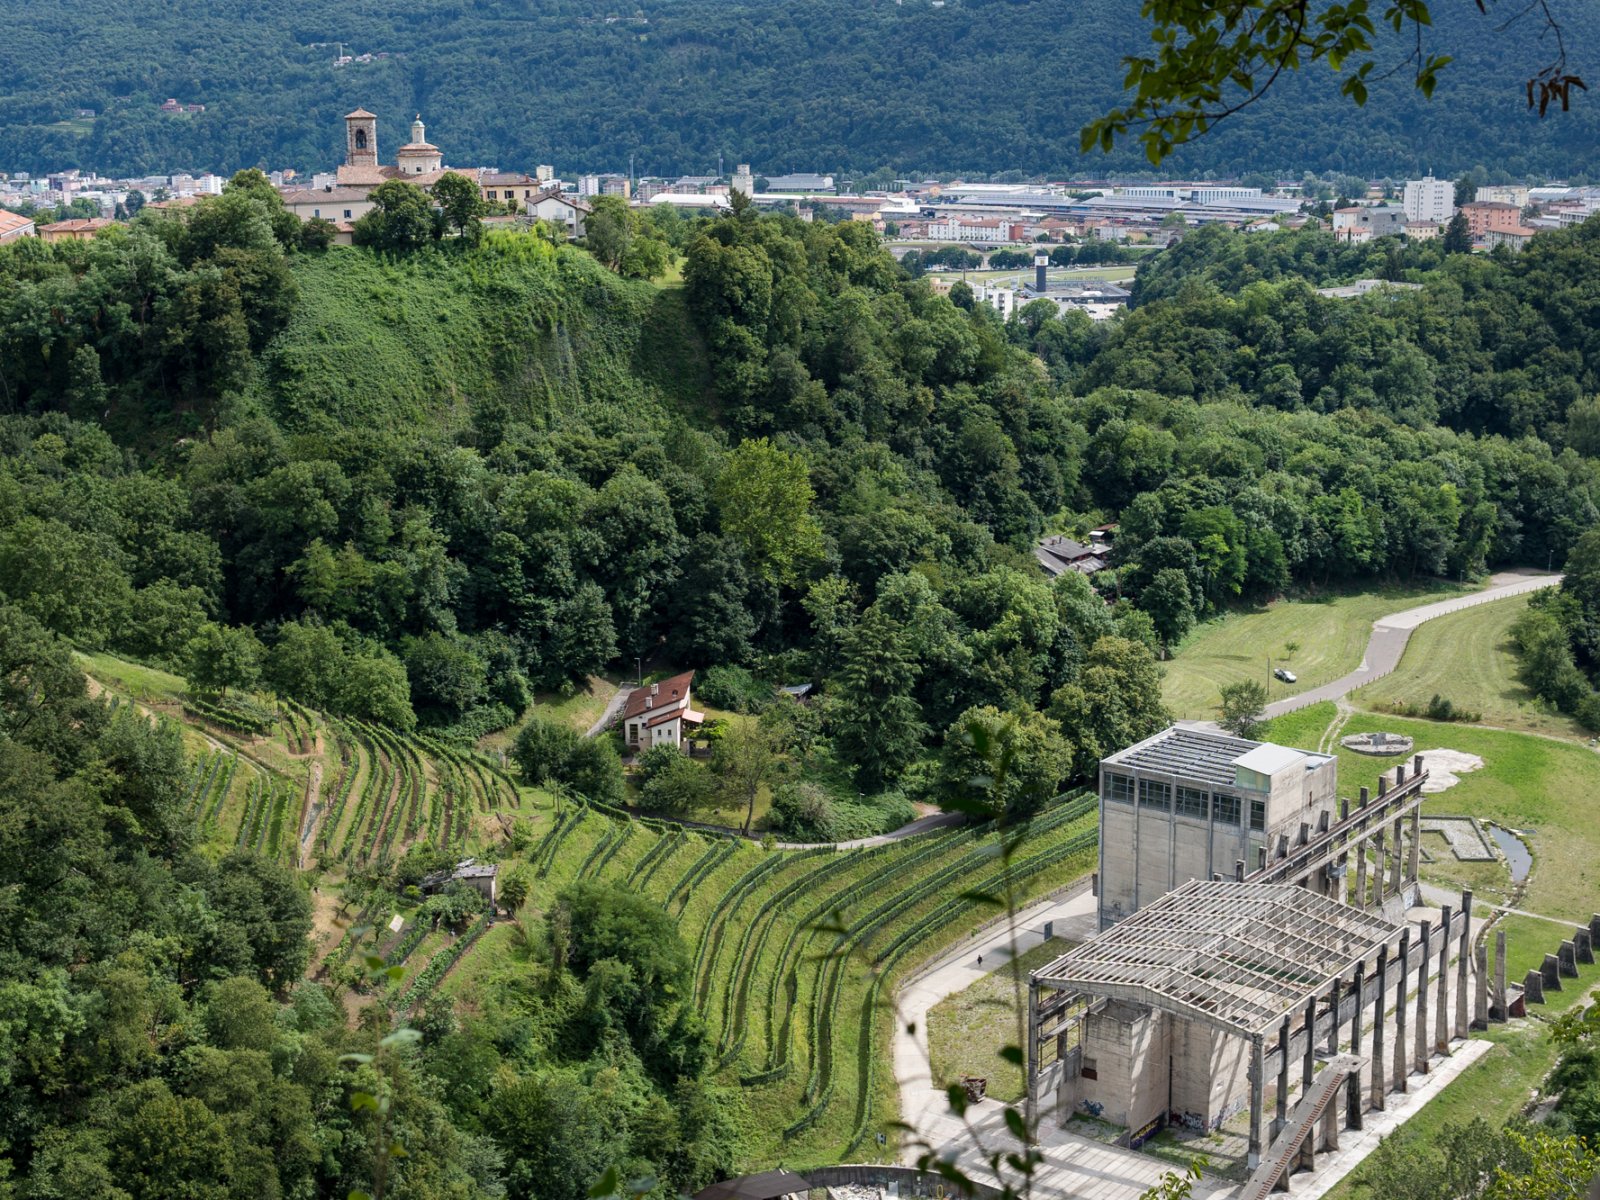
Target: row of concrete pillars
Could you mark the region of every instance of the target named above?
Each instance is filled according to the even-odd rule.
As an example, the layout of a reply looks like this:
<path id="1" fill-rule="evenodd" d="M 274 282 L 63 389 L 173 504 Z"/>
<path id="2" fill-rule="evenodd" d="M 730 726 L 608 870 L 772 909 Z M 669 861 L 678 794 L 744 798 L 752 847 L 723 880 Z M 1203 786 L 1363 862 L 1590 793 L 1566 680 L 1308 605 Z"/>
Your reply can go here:
<path id="1" fill-rule="evenodd" d="M 1362 909 L 1382 906 L 1388 898 L 1399 894 L 1407 882 L 1417 880 L 1420 862 L 1420 808 L 1413 808 L 1409 815 L 1393 818 L 1391 830 L 1381 826 L 1368 838 L 1357 834 L 1355 876 L 1348 895 L 1340 893 L 1336 898 Z M 1406 765 L 1402 763 L 1394 769 L 1392 780 L 1387 771 L 1379 777 L 1377 798 L 1381 800 L 1393 789 L 1401 786 L 1408 778 Z M 1360 787 L 1356 816 L 1370 804 L 1371 798 L 1368 787 Z M 1349 798 L 1341 798 L 1340 819 L 1342 823 L 1351 817 Z M 1349 854 L 1340 857 L 1341 878 L 1349 881 Z M 1424 759 L 1419 755 L 1414 758 L 1412 776 L 1421 776 Z M 1369 877 L 1369 846 L 1373 859 Z M 1358 828 L 1363 831 L 1367 828 L 1363 822 Z"/>
<path id="2" fill-rule="evenodd" d="M 1562 991 L 1561 979 L 1577 977 L 1579 964 L 1592 964 L 1596 962 L 1594 946 L 1600 939 L 1600 914 L 1593 914 L 1587 928 L 1575 927 L 1572 937 L 1559 943 L 1556 953 L 1545 955 L 1541 967 L 1527 971 L 1523 985 L 1523 1000 L 1527 1003 L 1544 1003 L 1546 991 Z M 1503 963 L 1497 974 L 1498 989 L 1496 995 L 1500 1006 L 1504 1011 L 1506 1005 Z M 1504 932 L 1498 935 L 1498 945 L 1503 948 Z"/>
<path id="3" fill-rule="evenodd" d="M 1408 1091 L 1412 1074 L 1429 1074 L 1436 1056 L 1449 1056 L 1451 1041 L 1465 1038 L 1474 1023 L 1493 1019 L 1486 1007 L 1485 973 L 1480 958 L 1476 991 L 1470 987 L 1472 892 L 1464 890 L 1459 909 L 1443 906 L 1437 928 L 1431 920 L 1421 920 L 1414 937 L 1410 925 L 1401 931 L 1397 947 L 1381 946 L 1369 974 L 1367 962 L 1357 963 L 1351 979 L 1335 978 L 1327 995 L 1308 1000 L 1297 1031 L 1295 1015 L 1286 1016 L 1277 1034 L 1277 1095 L 1271 1134 L 1275 1140 L 1289 1123 L 1290 1066 L 1295 1056 L 1302 1058 L 1301 1097 L 1311 1095 L 1319 1053 L 1331 1057 L 1344 1053 L 1365 1057 L 1370 1067 L 1365 1084 L 1360 1069 L 1349 1074 L 1342 1103 L 1329 1103 L 1316 1129 L 1309 1129 L 1292 1166 L 1311 1167 L 1314 1153 L 1338 1149 L 1340 1128 L 1362 1129 L 1366 1110 L 1385 1110 L 1390 1093 Z M 1248 1162 L 1253 1169 L 1261 1157 L 1262 1092 L 1267 1057 L 1263 1038 L 1256 1043 Z M 1498 937 L 1498 974 L 1504 978 L 1504 933 Z M 1455 986 L 1450 985 L 1451 944 L 1456 943 Z M 1413 975 L 1416 980 L 1415 1004 L 1407 1004 L 1407 993 Z M 1387 1037 L 1391 1023 L 1395 1032 L 1392 1050 Z M 1371 1012 L 1371 1028 L 1363 1032 L 1364 1018 Z M 1393 1020 L 1385 1020 L 1393 1000 Z M 1287 1169 L 1279 1183 L 1286 1187 Z"/>

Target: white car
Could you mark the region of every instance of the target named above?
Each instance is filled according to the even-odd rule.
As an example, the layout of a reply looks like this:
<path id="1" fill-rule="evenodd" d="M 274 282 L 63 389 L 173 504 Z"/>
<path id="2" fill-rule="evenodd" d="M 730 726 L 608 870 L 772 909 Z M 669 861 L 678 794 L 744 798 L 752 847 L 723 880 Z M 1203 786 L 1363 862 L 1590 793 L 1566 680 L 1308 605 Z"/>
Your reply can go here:
<path id="1" fill-rule="evenodd" d="M 1297 683 L 1297 676 L 1291 671 L 1285 668 L 1278 668 L 1273 671 L 1274 677 L 1280 681 L 1289 684 Z"/>

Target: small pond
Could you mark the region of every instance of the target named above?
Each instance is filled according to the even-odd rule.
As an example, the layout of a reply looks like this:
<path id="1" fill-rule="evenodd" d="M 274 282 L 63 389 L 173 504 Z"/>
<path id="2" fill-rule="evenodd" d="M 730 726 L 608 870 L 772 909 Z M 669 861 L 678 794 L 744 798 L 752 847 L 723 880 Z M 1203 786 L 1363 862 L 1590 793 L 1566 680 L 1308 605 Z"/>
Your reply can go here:
<path id="1" fill-rule="evenodd" d="M 1497 845 L 1506 858 L 1513 882 L 1519 883 L 1526 879 L 1532 867 L 1533 859 L 1528 846 L 1518 834 L 1497 824 L 1488 824 L 1489 829 Z"/>

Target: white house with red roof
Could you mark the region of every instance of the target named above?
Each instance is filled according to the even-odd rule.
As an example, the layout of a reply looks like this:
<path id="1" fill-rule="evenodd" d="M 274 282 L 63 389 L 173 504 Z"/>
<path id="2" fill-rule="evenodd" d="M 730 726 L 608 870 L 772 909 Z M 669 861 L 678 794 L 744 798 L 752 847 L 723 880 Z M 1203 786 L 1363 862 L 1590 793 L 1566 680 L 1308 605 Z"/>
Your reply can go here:
<path id="1" fill-rule="evenodd" d="M 656 683 L 638 687 L 630 694 L 622 715 L 622 724 L 625 743 L 629 749 L 637 751 L 647 750 L 661 745 L 684 746 L 691 728 L 699 726 L 705 719 L 704 714 L 693 710 L 691 693 L 694 672 L 690 671 Z"/>

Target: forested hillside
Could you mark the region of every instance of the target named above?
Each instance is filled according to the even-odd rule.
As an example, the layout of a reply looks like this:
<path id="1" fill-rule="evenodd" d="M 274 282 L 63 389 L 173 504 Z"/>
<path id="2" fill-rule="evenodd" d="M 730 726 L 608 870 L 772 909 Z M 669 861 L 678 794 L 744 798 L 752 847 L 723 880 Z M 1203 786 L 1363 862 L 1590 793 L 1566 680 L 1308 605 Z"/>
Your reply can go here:
<path id="1" fill-rule="evenodd" d="M 667 174 L 715 172 L 719 153 L 771 175 L 786 171 L 1039 172 L 1080 177 L 1148 168 L 1137 146 L 1109 156 L 1078 154 L 1078 129 L 1118 100 L 1123 55 L 1147 47 L 1136 0 L 947 0 L 820 1 L 799 7 L 762 0 L 653 0 L 623 11 L 588 0 L 513 3 L 367 0 L 331 7 L 272 0 L 90 0 L 69 6 L 0 0 L 0 170 L 76 167 L 123 173 L 247 167 L 327 169 L 343 151 L 341 115 L 362 104 L 384 120 L 381 147 L 394 148 L 416 110 L 451 163 L 525 169 L 550 162 L 569 177 L 584 169 Z M 1454 1 L 1437 6 L 1431 48 L 1455 56 L 1430 104 L 1415 94 L 1406 71 L 1373 87 L 1367 108 L 1355 112 L 1320 65 L 1170 159 L 1162 169 L 1180 175 L 1309 170 L 1402 175 L 1430 168 L 1441 175 L 1474 167 L 1558 177 L 1582 177 L 1600 140 L 1600 116 L 1592 103 L 1541 122 L 1522 104 L 1522 82 L 1549 58 L 1532 19 L 1500 33 L 1504 20 Z M 1600 52 L 1600 18 L 1588 5 L 1560 4 L 1570 67 L 1589 75 Z M 207 106 L 203 115 L 168 115 L 156 108 L 166 97 Z M 384 53 L 387 59 L 334 68 L 338 42 L 351 54 Z M 79 107 L 96 111 L 92 121 L 74 119 Z"/>
<path id="2" fill-rule="evenodd" d="M 387 1195 L 582 1200 L 606 1166 L 656 1178 L 660 1198 L 746 1166 L 834 1160 L 894 1134 L 881 988 L 981 918 L 964 881 L 1039 891 L 1071 880 L 1093 857 L 1088 801 L 1072 795 L 1102 755 L 1163 727 L 1159 660 L 1202 615 L 1288 593 L 1575 560 L 1589 600 L 1545 623 L 1543 653 L 1580 702 L 1592 688 L 1600 477 L 1600 221 L 1539 237 L 1519 257 L 1445 254 L 1440 244 L 1340 247 L 1328 234 L 1196 232 L 1140 269 L 1136 309 L 1108 323 L 1036 302 L 1010 322 L 906 274 L 866 225 L 737 213 L 664 225 L 683 278 L 668 288 L 623 278 L 547 230 L 418 234 L 405 249 L 327 248 L 256 173 L 245 171 L 220 195 L 174 215 L 149 211 L 91 241 L 0 246 L 0 851 L 8 866 L 0 991 L 0 1152 L 18 1196 L 156 1200 L 199 1178 L 210 1195 L 345 1194 L 383 1169 L 381 1130 L 356 1097 L 388 1090 L 406 1153 Z M 718 730 L 705 767 L 672 749 L 644 755 L 628 792 L 614 743 L 553 716 L 591 676 L 691 670 Z M 829 861 L 825 896 L 806 856 L 625 814 L 629 798 L 672 816 L 728 807 L 803 841 L 882 831 L 923 801 L 980 817 L 969 827 Z M 1121 521 L 1110 572 L 1048 580 L 1029 551 L 1038 535 Z M 423 900 L 418 881 L 467 850 L 500 860 L 516 922 L 498 926 L 462 888 Z M 335 886 L 345 907 L 343 935 L 306 985 L 309 885 L 329 939 Z M 1376 274 L 1420 286 L 1339 301 L 1311 286 Z M 139 707 L 89 696 L 83 661 L 143 698 Z M 379 1036 L 407 1023 L 423 1040 L 404 1051 Z M 791 682 L 814 685 L 808 705 L 773 694 Z M 369 945 L 357 929 L 403 917 Z"/>

